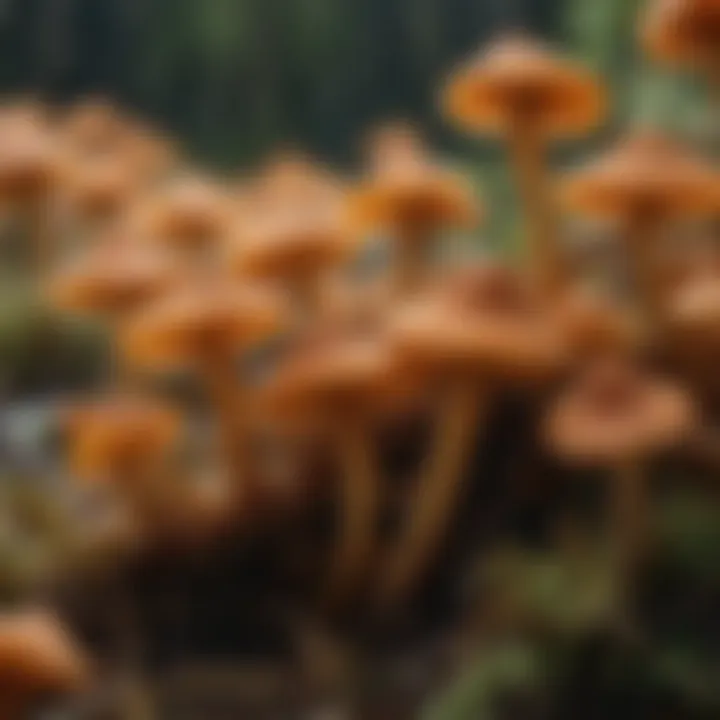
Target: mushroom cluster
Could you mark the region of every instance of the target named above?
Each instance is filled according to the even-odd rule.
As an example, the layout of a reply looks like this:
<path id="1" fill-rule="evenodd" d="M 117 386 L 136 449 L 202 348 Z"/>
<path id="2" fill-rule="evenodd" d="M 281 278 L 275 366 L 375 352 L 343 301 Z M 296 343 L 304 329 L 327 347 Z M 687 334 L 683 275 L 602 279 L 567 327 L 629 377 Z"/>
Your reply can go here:
<path id="1" fill-rule="evenodd" d="M 633 129 L 597 159 L 557 177 L 549 156 L 551 144 L 584 135 L 603 122 L 608 102 L 600 79 L 529 36 L 502 37 L 450 74 L 440 102 L 448 121 L 470 132 L 504 139 L 516 180 L 526 248 L 518 265 L 484 256 L 460 261 L 436 251 L 450 232 L 469 234 L 492 209 L 481 202 L 468 179 L 433 152 L 413 125 L 395 122 L 370 134 L 365 172 L 353 180 L 300 153 L 278 154 L 239 182 L 193 168 L 165 134 L 103 100 L 85 101 L 65 110 L 13 104 L 0 107 L 0 202 L 29 230 L 44 301 L 68 314 L 93 316 L 109 328 L 112 360 L 103 385 L 89 400 L 65 402 L 60 415 L 66 447 L 66 475 L 79 492 L 102 493 L 133 519 L 130 563 L 168 548 L 188 561 L 212 557 L 221 538 L 263 536 L 279 525 L 289 526 L 323 506 L 333 516 L 302 599 L 316 613 L 382 623 L 414 603 L 443 562 L 443 552 L 471 484 L 484 482 L 475 449 L 508 397 L 520 397 L 538 421 L 535 436 L 547 461 L 609 471 L 607 524 L 622 582 L 628 583 L 650 547 L 651 460 L 719 419 L 714 397 L 720 342 L 720 253 L 671 284 L 666 279 L 677 264 L 670 241 L 683 220 L 714 220 L 720 213 L 720 168 L 654 128 Z M 53 618 L 0 616 L 0 704 L 3 718 L 14 720 L 48 692 L 79 690 L 88 669 Z M 716 82 L 720 72 L 720 9 L 708 0 L 652 2 L 643 37 L 653 55 L 698 66 Z M 574 273 L 562 220 L 572 214 L 611 223 L 618 241 L 613 249 L 628 270 L 621 286 L 604 286 L 600 275 Z M 89 518 L 74 518 L 72 553 L 90 553 L 113 546 Z M 388 440 L 412 432 L 418 419 L 430 430 L 427 443 L 418 440 L 400 472 L 388 458 Z M 363 250 L 380 239 L 390 247 L 388 263 L 369 279 L 350 271 Z"/>

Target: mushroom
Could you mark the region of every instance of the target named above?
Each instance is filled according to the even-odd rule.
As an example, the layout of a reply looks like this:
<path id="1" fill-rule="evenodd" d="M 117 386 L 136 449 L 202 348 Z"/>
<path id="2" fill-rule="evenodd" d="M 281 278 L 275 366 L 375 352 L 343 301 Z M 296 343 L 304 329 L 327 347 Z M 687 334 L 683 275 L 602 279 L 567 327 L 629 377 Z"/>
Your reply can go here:
<path id="1" fill-rule="evenodd" d="M 476 428 L 496 389 L 501 386 L 539 382 L 555 373 L 566 363 L 566 352 L 562 338 L 552 316 L 541 307 L 529 285 L 507 268 L 489 264 L 470 268 L 450 277 L 434 294 L 417 300 L 398 310 L 392 329 L 403 362 L 424 375 L 443 395 L 433 446 L 423 467 L 403 526 L 385 567 L 380 583 L 381 602 L 387 606 L 395 605 L 410 594 L 423 579 L 437 552 L 462 492 L 463 469 L 475 439 Z"/>
<path id="2" fill-rule="evenodd" d="M 125 230 L 111 232 L 97 245 L 83 252 L 56 271 L 48 286 L 48 294 L 54 305 L 71 312 L 100 316 L 111 325 L 113 339 L 115 343 L 125 321 L 139 308 L 175 283 L 179 275 L 176 263 L 161 249 L 127 241 Z M 128 366 L 120 364 L 117 348 L 113 348 L 113 361 L 117 363 L 118 383 L 122 386 L 129 382 Z"/>
<path id="3" fill-rule="evenodd" d="M 681 218 L 709 217 L 720 208 L 720 176 L 713 167 L 656 131 L 645 130 L 635 132 L 595 162 L 570 174 L 565 180 L 561 191 L 564 204 L 571 210 L 598 217 L 612 218 L 623 225 L 627 248 L 633 268 L 643 312 L 647 318 L 655 322 L 662 322 L 665 309 L 662 274 L 658 266 L 656 244 L 666 223 Z"/>
<path id="4" fill-rule="evenodd" d="M 0 120 L 2 131 L 0 139 L 0 202 L 5 204 L 28 232 L 37 272 L 45 272 L 52 256 L 50 244 L 49 225 L 53 190 L 57 187 L 61 169 L 61 161 L 58 145 L 48 126 L 33 115 L 13 114 Z"/>
<path id="5" fill-rule="evenodd" d="M 123 395 L 117 395 L 74 405 L 65 412 L 65 424 L 70 444 L 71 469 L 78 478 L 91 482 L 105 481 L 128 486 L 141 484 L 147 468 L 156 466 L 158 459 L 164 457 L 175 443 L 180 433 L 182 422 L 177 413 L 164 405 L 148 399 Z"/>
<path id="6" fill-rule="evenodd" d="M 80 101 L 71 107 L 60 120 L 59 133 L 65 145 L 72 151 L 87 155 L 98 154 L 116 151 L 125 139 L 129 121 L 109 100 L 98 97 L 91 97 Z"/>
<path id="7" fill-rule="evenodd" d="M 96 237 L 113 225 L 128 207 L 135 193 L 141 185 L 141 177 L 133 163 L 124 155 L 106 154 L 78 158 L 70 167 L 66 175 L 61 197 L 74 226 L 84 232 L 88 238 Z"/>
<path id="8" fill-rule="evenodd" d="M 599 357 L 633 356 L 644 347 L 644 337 L 642 325 L 635 315 L 610 298 L 588 288 L 580 287 L 573 289 L 563 298 L 559 302 L 556 309 L 559 325 L 565 336 L 570 352 L 578 364 L 582 365 Z"/>
<path id="9" fill-rule="evenodd" d="M 685 391 L 671 382 L 646 373 L 628 362 L 612 359 L 592 365 L 558 400 L 550 410 L 545 422 L 545 434 L 548 445 L 561 459 L 570 464 L 609 468 L 617 474 L 611 488 L 614 535 L 623 576 L 631 575 L 643 556 L 648 539 L 648 496 L 646 464 L 651 457 L 683 440 L 694 427 L 695 413 L 691 399 Z"/>
<path id="10" fill-rule="evenodd" d="M 371 418 L 397 371 L 393 349 L 375 326 L 362 323 L 326 324 L 307 332 L 280 364 L 267 389 L 267 401 L 274 415 L 307 431 L 317 427 L 332 445 L 341 473 L 339 536 L 336 540 L 325 591 L 326 600 L 333 606 L 346 602 L 366 575 L 375 548 L 379 509 L 380 471 L 371 442 Z"/>
<path id="11" fill-rule="evenodd" d="M 585 70 L 555 55 L 547 48 L 531 39 L 518 36 L 507 36 L 493 43 L 487 50 L 464 65 L 451 77 L 445 93 L 444 106 L 446 113 L 461 126 L 470 130 L 503 135 L 508 140 L 523 202 L 527 226 L 530 268 L 537 273 L 543 292 L 552 294 L 564 286 L 566 276 L 545 162 L 546 146 L 551 139 L 582 134 L 597 125 L 605 112 L 605 96 L 597 81 Z"/>
<path id="12" fill-rule="evenodd" d="M 45 611 L 21 609 L 0 614 L 0 716 L 5 720 L 21 720 L 42 702 L 52 697 L 71 695 L 83 690 L 89 681 L 89 669 L 87 660 L 67 631 L 55 616 Z"/>
<path id="13" fill-rule="evenodd" d="M 175 248 L 187 255 L 192 264 L 199 258 L 206 262 L 214 257 L 212 253 L 225 237 L 231 215 L 230 199 L 222 186 L 214 181 L 198 175 L 184 174 L 170 180 L 156 191 L 146 202 L 140 204 L 135 212 L 135 219 L 142 234 L 148 238 Z"/>
<path id="14" fill-rule="evenodd" d="M 240 276 L 273 282 L 289 289 L 306 318 L 314 316 L 320 307 L 323 282 L 328 271 L 345 259 L 354 247 L 353 236 L 344 214 L 345 191 L 341 183 L 326 170 L 310 162 L 291 157 L 274 163 L 242 193 L 240 211 L 228 248 L 229 263 Z"/>
<path id="15" fill-rule="evenodd" d="M 224 456 L 233 479 L 249 480 L 249 461 L 246 432 L 245 389 L 234 366 L 239 356 L 266 340 L 282 328 L 285 310 L 276 294 L 266 289 L 249 285 L 239 286 L 231 282 L 229 278 L 204 275 L 180 286 L 142 311 L 130 322 L 124 335 L 123 348 L 128 361 L 153 370 L 194 369 L 202 376 L 208 395 L 217 413 Z"/>
<path id="16" fill-rule="evenodd" d="M 686 65 L 699 69 L 705 73 L 716 91 L 720 89 L 720 7 L 716 0 L 656 0 L 648 5 L 647 13 L 641 25 L 641 39 L 646 49 L 654 58 L 675 64 Z"/>
<path id="17" fill-rule="evenodd" d="M 372 139 L 369 177 L 362 183 L 351 200 L 351 214 L 360 229 L 378 229 L 390 233 L 396 255 L 395 270 L 395 289 L 402 295 L 418 289 L 424 281 L 430 252 L 440 232 L 447 228 L 470 227 L 479 219 L 480 208 L 467 181 L 435 163 L 412 126 L 392 125 L 381 129 Z"/>

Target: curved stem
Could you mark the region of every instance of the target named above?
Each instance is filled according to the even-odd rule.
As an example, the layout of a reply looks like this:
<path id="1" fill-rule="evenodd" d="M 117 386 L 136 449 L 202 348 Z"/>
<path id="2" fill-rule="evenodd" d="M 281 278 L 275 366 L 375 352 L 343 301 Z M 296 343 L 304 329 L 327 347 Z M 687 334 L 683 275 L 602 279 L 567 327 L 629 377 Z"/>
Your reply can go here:
<path id="1" fill-rule="evenodd" d="M 461 496 L 466 465 L 473 448 L 476 426 L 482 403 L 481 391 L 465 383 L 457 383 L 448 393 L 439 418 L 434 445 L 428 462 L 422 469 L 415 496 L 409 510 L 409 515 L 384 570 L 380 585 L 380 601 L 385 607 L 397 604 L 410 594 L 421 581 L 435 558 Z"/>
<path id="2" fill-rule="evenodd" d="M 353 425 L 340 434 L 338 449 L 342 475 L 340 481 L 341 495 L 339 501 L 339 532 L 328 576 L 326 595 L 331 605 L 343 602 L 354 591 L 366 572 L 375 549 L 377 528 L 380 475 L 377 461 L 366 429 L 358 425 Z"/>
<path id="3" fill-rule="evenodd" d="M 512 130 L 510 138 L 510 151 L 524 210 L 528 246 L 526 250 L 532 273 L 536 275 L 541 288 L 547 297 L 553 297 L 564 289 L 566 282 L 566 271 L 559 241 L 559 235 L 551 190 L 551 182 L 546 166 L 544 141 L 535 122 L 518 118 Z"/>

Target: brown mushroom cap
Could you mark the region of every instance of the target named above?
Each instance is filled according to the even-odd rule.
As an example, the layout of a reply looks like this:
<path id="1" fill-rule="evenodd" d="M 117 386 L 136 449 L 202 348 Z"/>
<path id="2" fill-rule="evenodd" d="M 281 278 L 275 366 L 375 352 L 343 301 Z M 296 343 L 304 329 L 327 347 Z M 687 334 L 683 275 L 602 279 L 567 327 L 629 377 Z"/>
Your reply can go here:
<path id="1" fill-rule="evenodd" d="M 256 183 L 247 188 L 241 199 L 240 210 L 228 250 L 230 263 L 241 275 L 280 280 L 309 275 L 333 266 L 347 257 L 356 246 L 344 213 L 345 189 L 339 181 L 322 168 L 296 157 L 275 163 L 263 173 Z"/>
<path id="2" fill-rule="evenodd" d="M 0 693 L 15 694 L 24 697 L 35 694 L 74 692 L 82 688 L 88 680 L 88 668 L 86 660 L 57 618 L 49 613 L 38 611 L 16 611 L 0 614 Z"/>
<path id="3" fill-rule="evenodd" d="M 720 4 L 715 0 L 658 0 L 649 4 L 647 13 L 641 25 L 641 40 L 648 53 L 656 59 L 669 62 L 704 67 L 716 65 L 720 59 Z"/>
<path id="4" fill-rule="evenodd" d="M 644 340 L 641 323 L 634 315 L 600 293 L 581 288 L 570 292 L 558 303 L 557 311 L 559 324 L 567 340 L 572 355 L 581 361 L 591 359 L 600 355 L 625 355 L 632 354 L 643 346 Z"/>
<path id="5" fill-rule="evenodd" d="M 146 367 L 172 368 L 191 365 L 205 358 L 233 355 L 251 344 L 263 341 L 281 329 L 285 318 L 285 310 L 277 295 L 266 289 L 247 285 L 239 286 L 221 277 L 197 279 L 179 287 L 167 295 L 158 299 L 130 322 L 124 337 L 123 347 L 130 360 Z"/>
<path id="6" fill-rule="evenodd" d="M 393 231 L 414 230 L 434 232 L 445 227 L 470 227 L 479 220 L 481 209 L 469 182 L 460 176 L 441 167 L 430 157 L 419 136 L 410 126 L 392 126 L 383 129 L 376 135 L 371 145 L 370 175 L 350 199 L 350 216 L 361 229 L 384 229 Z"/>
<path id="7" fill-rule="evenodd" d="M 220 241 L 223 237 L 231 217 L 231 209 L 229 197 L 222 187 L 213 181 L 192 175 L 187 175 L 171 180 L 145 203 L 136 209 L 136 219 L 142 232 L 150 239 L 181 248 L 196 248 Z"/>
<path id="8" fill-rule="evenodd" d="M 66 414 L 66 427 L 69 443 L 72 470 L 79 479 L 97 481 L 126 468 L 134 469 L 165 454 L 178 439 L 182 425 L 182 418 L 171 408 L 148 399 L 125 396 L 116 396 L 70 407 Z"/>
<path id="9" fill-rule="evenodd" d="M 641 213 L 659 216 L 665 218 L 680 215 L 705 215 L 714 213 L 720 206 L 720 175 L 711 165 L 696 157 L 671 140 L 654 131 L 639 131 L 628 137 L 608 153 L 587 167 L 570 174 L 562 187 L 562 200 L 571 209 L 594 215 L 625 218 Z"/>
<path id="10" fill-rule="evenodd" d="M 276 371 L 264 396 L 264 404 L 270 408 L 270 413 L 292 423 L 298 421 L 306 425 L 323 424 L 328 420 L 336 422 L 347 412 L 355 414 L 372 410 L 380 404 L 382 394 L 387 391 L 397 373 L 396 355 L 387 337 L 380 332 L 374 324 L 367 326 L 363 323 L 349 323 L 335 324 L 327 323 L 306 333 L 297 343 Z"/>
<path id="11" fill-rule="evenodd" d="M 448 115 L 468 130 L 505 134 L 519 119 L 535 123 L 545 136 L 571 136 L 590 130 L 603 118 L 606 103 L 605 94 L 594 77 L 582 68 L 557 56 L 541 44 L 528 38 L 509 36 L 496 41 L 488 48 L 459 69 L 450 79 L 444 100 L 444 106 Z"/>
<path id="12" fill-rule="evenodd" d="M 669 382 L 646 375 L 627 363 L 608 361 L 593 366 L 556 404 L 547 418 L 546 435 L 550 447 L 564 459 L 575 463 L 593 465 L 607 465 L 625 461 L 641 459 L 677 444 L 692 428 L 696 417 L 692 402 L 685 391 Z"/>
<path id="13" fill-rule="evenodd" d="M 567 351 L 563 337 L 552 316 L 543 309 L 534 292 L 520 277 L 508 269 L 492 265 L 479 265 L 451 278 L 440 291 L 409 303 L 398 311 L 392 329 L 400 350 L 418 366 L 448 374 L 461 373 L 501 379 L 527 381 L 547 377 L 560 370 L 567 360 Z"/>
<path id="14" fill-rule="evenodd" d="M 93 313 L 116 317 L 132 311 L 174 283 L 179 275 L 176 264 L 165 252 L 137 243 L 131 243 L 123 235 L 111 235 L 60 270 L 50 282 L 49 293 L 53 301 L 62 308 L 74 311 Z"/>

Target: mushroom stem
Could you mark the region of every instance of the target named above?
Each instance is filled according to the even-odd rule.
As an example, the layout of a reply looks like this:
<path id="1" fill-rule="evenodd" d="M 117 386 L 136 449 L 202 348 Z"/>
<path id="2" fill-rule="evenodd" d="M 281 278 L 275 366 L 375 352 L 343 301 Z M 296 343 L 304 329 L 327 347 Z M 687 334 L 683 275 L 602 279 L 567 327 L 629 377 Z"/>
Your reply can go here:
<path id="1" fill-rule="evenodd" d="M 359 424 L 355 423 L 341 433 L 339 440 L 339 450 L 342 476 L 339 503 L 340 520 L 337 540 L 328 575 L 326 595 L 331 605 L 343 602 L 354 591 L 366 572 L 375 548 L 379 489 L 379 468 L 367 430 Z"/>
<path id="2" fill-rule="evenodd" d="M 401 297 L 405 297 L 414 292 L 421 286 L 427 272 L 428 256 L 431 243 L 427 234 L 422 230 L 406 228 L 397 239 L 395 245 L 394 284 L 397 295 Z"/>
<path id="3" fill-rule="evenodd" d="M 251 470 L 246 433 L 241 411 L 241 399 L 242 393 L 232 358 L 218 357 L 208 358 L 204 365 L 205 382 L 208 395 L 216 413 L 218 430 L 220 437 L 220 452 L 225 461 L 236 488 L 242 487 L 244 493 L 248 488 Z"/>
<path id="4" fill-rule="evenodd" d="M 613 520 L 616 549 L 621 576 L 630 586 L 633 581 L 633 576 L 645 552 L 648 536 L 648 499 L 645 474 L 641 463 L 629 459 L 618 467 L 616 481 L 614 485 L 613 510 Z"/>
<path id="5" fill-rule="evenodd" d="M 546 166 L 544 144 L 538 128 L 531 120 L 524 118 L 516 118 L 510 137 L 510 151 L 524 210 L 528 246 L 526 251 L 532 272 L 536 274 L 541 287 L 547 297 L 553 297 L 562 291 L 566 280 L 566 270 L 559 245 L 557 224 L 551 197 L 550 182 Z"/>
<path id="6" fill-rule="evenodd" d="M 657 258 L 652 248 L 658 234 L 655 219 L 646 213 L 640 213 L 629 222 L 627 232 L 627 244 L 631 269 L 636 286 L 640 310 L 646 319 L 655 329 L 662 322 L 664 315 L 664 297 L 662 285 L 657 266 Z"/>
<path id="7" fill-rule="evenodd" d="M 473 446 L 477 420 L 482 407 L 482 395 L 478 388 L 469 387 L 467 383 L 458 383 L 449 390 L 439 417 L 434 446 L 428 461 L 422 470 L 414 498 L 410 506 L 408 518 L 386 564 L 380 584 L 380 602 L 387 607 L 395 605 L 409 595 L 421 581 L 434 559 L 461 496 L 465 467 Z"/>

